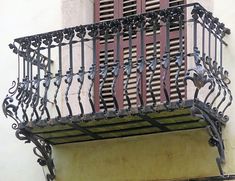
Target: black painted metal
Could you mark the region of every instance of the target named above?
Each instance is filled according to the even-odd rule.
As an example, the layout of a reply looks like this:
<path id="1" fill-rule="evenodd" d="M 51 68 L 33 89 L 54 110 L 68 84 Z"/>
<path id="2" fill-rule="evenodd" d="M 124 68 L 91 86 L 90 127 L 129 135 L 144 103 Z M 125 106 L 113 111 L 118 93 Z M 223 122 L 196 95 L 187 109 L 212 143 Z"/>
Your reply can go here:
<path id="1" fill-rule="evenodd" d="M 165 26 L 166 32 L 165 40 L 166 44 L 162 59 L 163 77 L 160 78 L 163 83 L 163 89 L 165 97 L 165 101 L 168 111 L 172 110 L 174 106 L 170 99 L 171 95 L 168 78 L 169 76 L 171 60 L 175 60 L 178 69 L 175 76 L 175 91 L 178 96 L 177 106 L 182 105 L 190 98 L 184 99 L 180 90 L 179 84 L 180 72 L 183 64 L 186 60 L 186 56 L 193 57 L 194 61 L 193 64 L 194 68 L 188 69 L 184 79 L 185 86 L 188 81 L 192 81 L 195 90 L 193 100 L 194 100 L 192 112 L 199 117 L 203 118 L 208 124 L 209 132 L 211 136 L 210 144 L 217 147 L 219 152 L 219 156 L 216 160 L 222 176 L 223 174 L 222 165 L 225 161 L 224 146 L 221 131 L 223 125 L 229 120 L 226 111 L 231 104 L 233 99 L 232 94 L 228 86 L 230 82 L 228 75 L 228 71 L 224 70 L 222 57 L 223 45 L 227 45 L 223 39 L 226 34 L 230 34 L 230 30 L 209 12 L 204 9 L 200 4 L 194 3 L 170 8 L 128 17 L 120 19 L 81 26 L 74 27 L 42 34 L 15 39 L 14 43 L 10 44 L 10 48 L 18 55 L 18 76 L 17 81 L 13 81 L 12 86 L 3 102 L 2 108 L 5 115 L 10 117 L 15 121 L 11 127 L 16 130 L 18 139 L 31 141 L 36 145 L 35 154 L 39 156 L 36 151 L 40 151 L 42 155 L 39 162 L 40 164 L 48 166 L 49 172 L 48 180 L 53 180 L 55 176 L 53 170 L 54 166 L 51 157 L 50 144 L 25 129 L 31 125 L 46 126 L 54 119 L 58 122 L 71 124 L 72 120 L 77 117 L 81 120 L 86 121 L 84 105 L 81 98 L 81 95 L 85 78 L 88 77 L 90 84 L 88 91 L 88 98 L 92 111 L 92 119 L 108 118 L 122 115 L 123 110 L 128 112 L 125 116 L 132 113 L 133 107 L 128 90 L 128 86 L 133 68 L 137 69 L 136 94 L 139 101 L 137 105 L 138 109 L 137 113 L 150 122 L 152 126 L 159 128 L 160 130 L 167 131 L 168 128 L 142 113 L 146 107 L 143 92 L 141 87 L 143 74 L 146 67 L 151 71 L 150 79 L 145 82 L 148 82 L 148 88 L 153 102 L 150 109 L 152 112 L 156 112 L 157 107 L 161 103 L 157 103 L 155 94 L 153 90 L 153 80 L 160 60 L 157 60 L 157 29 L 161 26 Z M 192 22 L 185 20 L 185 8 L 192 9 L 189 19 L 193 19 L 193 52 L 190 52 L 186 55 L 184 51 L 183 34 L 183 29 L 187 24 Z M 179 24 L 179 48 L 177 56 L 173 57 L 170 54 L 170 31 L 171 25 Z M 122 109 L 118 102 L 119 97 L 116 94 L 116 86 L 121 68 L 127 80 L 123 81 L 123 91 L 128 107 L 126 111 Z M 152 27 L 153 37 L 153 58 L 149 63 L 145 59 L 145 33 L 148 27 Z M 99 94 L 100 101 L 103 106 L 104 112 L 100 113 L 96 113 L 92 93 L 95 77 L 99 75 L 102 79 L 99 85 L 99 92 L 94 94 Z M 108 110 L 107 103 L 104 98 L 104 84 L 111 72 L 112 79 L 111 88 L 114 110 Z M 79 86 L 77 86 L 77 99 L 80 110 L 80 114 L 74 114 L 73 107 L 69 97 L 72 84 L 76 75 Z M 133 46 L 132 35 L 139 31 L 140 33 L 141 50 L 137 63 L 132 62 L 132 50 Z M 120 40 L 124 35 L 129 37 L 129 58 L 121 64 L 120 52 L 122 51 L 120 47 Z M 109 68 L 109 59 L 108 54 L 109 50 L 108 43 L 110 37 L 116 37 L 116 55 L 113 66 Z M 93 45 L 93 64 L 86 70 L 85 41 L 92 41 Z M 97 57 L 96 42 L 104 39 L 104 63 L 97 67 Z M 62 116 L 62 109 L 58 101 L 58 94 L 64 82 L 63 77 L 65 81 L 65 91 L 62 97 L 65 101 L 67 112 L 66 116 Z M 79 70 L 75 70 L 74 44 L 81 44 L 81 62 Z M 81 131 L 88 135 L 94 139 L 102 139 L 101 136 L 87 130 L 72 122 L 72 127 Z M 58 61 L 58 68 L 54 73 L 53 69 L 52 50 L 57 49 Z M 198 28 L 202 28 L 202 43 L 200 47 L 198 38 Z M 56 116 L 52 115 L 48 105 L 51 101 L 54 105 Z M 69 65 L 66 75 L 63 72 L 64 66 L 63 61 L 68 61 Z M 53 101 L 49 100 L 49 91 L 54 91 Z M 202 91 L 208 94 L 201 100 L 200 96 Z M 64 60 L 64 53 L 68 53 L 68 60 Z M 47 51 L 47 56 L 42 55 L 43 50 Z M 52 80 L 54 83 L 54 89 L 51 84 Z M 66 52 L 61 49 L 67 47 Z M 215 44 L 211 44 L 214 38 Z M 205 45 L 209 45 L 206 51 Z"/>

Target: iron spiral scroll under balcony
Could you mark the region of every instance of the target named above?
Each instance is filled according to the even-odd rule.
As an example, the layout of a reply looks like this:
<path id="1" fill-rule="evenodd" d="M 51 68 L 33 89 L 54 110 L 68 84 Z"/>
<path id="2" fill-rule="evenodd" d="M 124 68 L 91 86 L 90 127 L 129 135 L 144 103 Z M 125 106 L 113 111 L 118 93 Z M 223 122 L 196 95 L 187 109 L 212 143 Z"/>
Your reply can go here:
<path id="1" fill-rule="evenodd" d="M 17 137 L 21 140 L 31 141 L 36 145 L 37 149 L 41 154 L 35 153 L 42 160 L 47 160 L 41 165 L 47 165 L 49 169 L 48 180 L 55 179 L 54 166 L 51 156 L 50 144 L 54 144 L 48 139 L 42 140 L 38 135 L 31 133 L 31 127 L 44 127 L 57 124 L 69 124 L 95 139 L 106 139 L 99 133 L 94 133 L 83 127 L 78 125 L 79 122 L 106 119 L 136 115 L 161 131 L 170 131 L 169 127 L 165 126 L 147 115 L 152 112 L 157 114 L 163 110 L 170 111 L 186 107 L 191 97 L 186 97 L 182 89 L 186 90 L 189 81 L 193 81 L 195 92 L 192 99 L 192 114 L 207 122 L 208 130 L 211 136 L 209 143 L 218 148 L 219 154 L 217 161 L 221 175 L 223 175 L 221 164 L 225 162 L 224 147 L 221 133 L 222 127 L 229 120 L 226 111 L 231 104 L 233 99 L 232 94 L 228 86 L 230 82 L 227 71 L 223 67 L 223 47 L 228 45 L 222 40 L 226 34 L 230 34 L 229 30 L 216 18 L 199 4 L 195 3 L 180 6 L 109 21 L 74 27 L 42 34 L 15 39 L 14 43 L 9 46 L 18 57 L 18 76 L 17 81 L 13 81 L 12 87 L 10 88 L 2 106 L 4 113 L 15 121 L 12 126 L 16 131 Z M 183 31 L 188 23 L 193 23 L 193 52 L 186 52 L 184 45 L 186 35 Z M 136 69 L 136 90 L 137 104 L 133 107 L 128 86 L 134 69 Z M 178 27 L 177 36 L 179 40 L 178 52 L 176 56 L 172 56 L 170 35 L 172 27 Z M 111 94 L 113 102 L 113 109 L 108 109 L 104 94 L 105 83 L 110 76 L 112 77 L 111 88 Z M 152 43 L 153 51 L 151 59 L 147 59 L 146 54 L 145 33 L 152 31 Z M 133 36 L 139 33 L 140 37 L 140 53 L 135 62 L 132 54 L 133 44 Z M 85 43 L 91 41 L 93 46 L 93 61 L 89 68 L 86 64 Z M 109 62 L 109 54 L 108 43 L 111 38 L 116 38 L 116 55 L 111 66 Z M 98 75 L 101 81 L 98 85 L 98 96 L 104 111 L 99 111 L 96 107 L 97 102 L 93 99 L 92 94 Z M 158 30 L 165 28 L 164 46 L 160 58 L 158 54 L 157 45 L 159 38 Z M 124 36 L 128 36 L 128 58 L 124 60 L 121 56 L 121 40 Z M 154 87 L 155 75 L 160 70 L 161 92 L 162 97 L 159 102 Z M 98 62 L 96 43 L 104 39 L 104 62 Z M 71 102 L 70 93 L 75 82 L 77 82 L 76 91 L 78 105 L 79 109 L 73 107 Z M 77 61 L 75 54 L 76 44 L 80 44 L 81 61 L 79 62 L 80 68 L 76 70 L 75 61 Z M 174 76 L 174 86 L 169 86 L 172 64 L 176 64 L 177 70 Z M 62 98 L 66 105 L 66 111 L 62 110 L 58 97 L 59 92 L 64 94 Z M 91 113 L 87 114 L 83 101 L 86 96 L 91 108 Z M 123 92 L 123 97 L 118 97 L 118 85 L 123 76 L 127 77 L 121 81 Z M 187 62 L 192 68 L 187 69 L 182 82 L 182 71 Z M 64 54 L 68 55 L 68 68 L 65 74 L 63 64 L 66 60 Z M 192 8 L 191 17 L 186 17 L 185 10 Z M 145 98 L 148 92 L 151 99 L 151 104 L 147 104 Z M 171 101 L 172 92 L 176 92 L 177 101 Z M 52 60 L 52 50 L 56 52 L 58 60 Z M 120 104 L 120 100 L 126 99 L 127 108 Z M 58 70 L 53 71 L 55 61 L 58 61 Z M 200 44 L 198 33 L 200 27 L 202 34 Z M 81 95 L 84 88 L 88 89 L 85 96 Z M 54 94 L 51 102 L 49 94 L 52 90 Z M 56 115 L 51 115 L 50 109 L 55 109 Z M 84 86 L 86 79 L 90 82 L 88 87 Z M 145 75 L 147 71 L 151 72 L 149 78 Z M 142 87 L 147 82 L 147 88 Z M 206 89 L 207 95 L 202 94 Z M 53 105 L 49 109 L 48 103 Z M 195 61 L 189 62 L 192 58 Z"/>

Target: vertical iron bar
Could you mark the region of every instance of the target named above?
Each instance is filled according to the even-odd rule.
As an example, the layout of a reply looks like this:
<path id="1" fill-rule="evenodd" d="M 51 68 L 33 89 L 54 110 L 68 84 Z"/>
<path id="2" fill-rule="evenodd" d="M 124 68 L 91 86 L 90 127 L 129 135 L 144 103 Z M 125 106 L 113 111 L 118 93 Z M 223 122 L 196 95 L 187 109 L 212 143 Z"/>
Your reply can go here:
<path id="1" fill-rule="evenodd" d="M 129 56 L 127 61 L 125 62 L 124 63 L 124 70 L 127 76 L 126 81 L 124 85 L 124 87 L 125 95 L 128 106 L 127 110 L 130 111 L 131 107 L 131 103 L 128 93 L 128 85 L 131 74 L 132 66 L 132 23 L 131 21 L 133 20 L 129 19 L 131 20 L 126 22 L 126 26 L 128 27 L 128 31 L 129 41 L 128 40 L 129 46 Z"/>
<path id="2" fill-rule="evenodd" d="M 104 64 L 100 71 L 101 78 L 102 78 L 100 83 L 99 92 L 100 95 L 99 96 L 104 109 L 104 113 L 107 113 L 107 106 L 105 101 L 103 97 L 103 87 L 107 77 L 108 69 L 108 37 L 109 29 L 107 25 L 106 24 L 105 35 L 104 33 L 105 43 L 105 57 Z"/>
<path id="3" fill-rule="evenodd" d="M 142 81 L 141 81 L 145 63 L 144 56 L 144 49 L 145 45 L 144 38 L 144 19 L 141 19 L 139 20 L 141 24 L 140 27 L 140 31 L 141 47 L 141 55 L 139 59 L 138 58 L 137 71 L 137 95 L 139 99 L 140 103 L 140 107 L 138 108 L 142 109 L 144 105 L 143 97 L 141 89 L 141 85 Z"/>
<path id="4" fill-rule="evenodd" d="M 208 55 L 210 59 L 211 57 L 211 28 L 209 28 L 208 42 Z"/>
<path id="5" fill-rule="evenodd" d="M 154 45 L 153 50 L 153 55 L 156 56 L 157 56 L 157 35 L 156 37 L 157 31 L 157 24 L 156 19 L 153 24 L 153 41 Z"/>
<path id="6" fill-rule="evenodd" d="M 162 79 L 163 81 L 163 89 L 166 101 L 166 105 L 169 105 L 170 101 L 170 99 L 167 88 L 167 79 L 168 75 L 167 77 L 169 71 L 170 59 L 170 36 L 169 38 L 170 34 L 170 18 L 171 18 L 169 14 L 167 18 L 166 16 L 166 41 L 165 52 L 162 59 L 162 66 L 164 70 L 164 74 Z"/>
<path id="7" fill-rule="evenodd" d="M 154 45 L 153 50 L 154 48 L 153 53 L 153 57 L 152 61 L 150 61 L 149 67 L 148 67 L 151 72 L 152 72 L 150 76 L 149 83 L 148 81 L 148 86 L 151 96 L 153 102 L 152 106 L 155 107 L 156 105 L 156 100 L 155 95 L 153 89 L 152 83 L 153 79 L 157 66 L 158 63 L 157 58 L 157 35 L 156 37 L 157 31 L 157 25 L 158 19 L 155 19 L 155 16 L 151 17 L 154 18 L 153 23 L 153 47 Z"/>
<path id="8" fill-rule="evenodd" d="M 92 33 L 93 39 L 93 63 L 89 70 L 88 79 L 91 80 L 91 84 L 90 85 L 88 94 L 90 105 L 91 105 L 92 113 L 93 115 L 95 112 L 95 106 L 92 99 L 92 89 L 94 85 L 94 83 L 96 72 L 96 37 L 95 32 L 93 35 Z"/>
<path id="9" fill-rule="evenodd" d="M 120 65 L 120 54 L 119 56 L 120 50 L 120 30 L 119 25 L 120 27 L 119 23 L 116 28 L 117 28 L 116 39 L 116 59 L 113 66 L 112 72 L 113 78 L 114 76 L 112 84 L 112 91 L 111 89 L 114 104 L 114 108 L 116 112 L 117 114 L 119 110 L 118 100 L 117 102 L 115 87 L 116 89 L 116 84 L 119 73 Z"/>
<path id="10" fill-rule="evenodd" d="M 23 57 L 23 77 L 24 79 L 26 75 L 25 70 L 25 66 L 26 66 L 25 62 L 26 60 L 25 59 L 27 58 Z"/>
<path id="11" fill-rule="evenodd" d="M 215 54 L 214 61 L 218 62 L 217 61 L 217 35 L 215 33 L 215 53 L 214 51 Z"/>
<path id="12" fill-rule="evenodd" d="M 194 20 L 194 48 L 197 47 L 197 20 Z"/>
<path id="13" fill-rule="evenodd" d="M 93 63 L 95 66 L 96 62 L 96 37 L 93 37 Z"/>
<path id="14" fill-rule="evenodd" d="M 84 110 L 81 100 L 81 92 L 84 81 L 85 69 L 85 65 L 84 61 L 85 63 L 84 46 L 84 38 L 86 33 L 86 29 L 84 27 L 80 26 L 79 33 L 78 31 L 77 35 L 81 40 L 81 65 L 80 69 L 78 73 L 78 77 L 77 79 L 80 84 L 78 92 L 78 97 L 79 105 L 81 113 L 80 116 L 83 116 L 84 114 Z"/>
<path id="15" fill-rule="evenodd" d="M 179 16 L 179 53 L 177 57 L 176 58 L 176 64 L 178 68 L 177 72 L 175 76 L 175 80 L 177 95 L 178 93 L 179 103 L 183 102 L 182 101 L 182 98 L 181 91 L 179 87 L 179 77 L 181 69 L 181 67 L 183 63 L 184 52 L 183 51 L 183 33 L 182 29 L 183 23 L 183 16 L 181 13 Z"/>
<path id="16" fill-rule="evenodd" d="M 68 111 L 69 114 L 68 117 L 71 118 L 73 114 L 72 111 L 71 107 L 69 103 L 68 93 L 69 93 L 70 88 L 72 84 L 73 78 L 73 51 L 72 47 L 73 48 L 72 44 L 73 44 L 74 31 L 73 29 L 69 29 L 64 33 L 66 34 L 65 37 L 68 41 L 69 39 L 69 69 L 66 73 L 66 77 L 65 82 L 67 85 L 66 91 L 65 94 L 65 98 L 66 104 Z"/>
<path id="17" fill-rule="evenodd" d="M 205 67 L 205 21 L 203 21 L 202 26 L 202 59 Z"/>
<path id="18" fill-rule="evenodd" d="M 82 62 L 81 67 L 85 68 L 84 67 L 84 58 L 85 60 L 84 55 L 84 37 L 81 37 L 81 60 L 82 60 L 81 64 Z"/>
<path id="19" fill-rule="evenodd" d="M 57 103 L 57 96 L 61 85 L 62 79 L 62 44 L 61 46 L 63 39 L 63 34 L 62 32 L 58 32 L 55 36 L 56 38 L 54 40 L 57 44 L 58 42 L 58 53 L 59 63 L 59 67 L 58 71 L 55 75 L 55 79 L 54 84 L 56 87 L 56 91 L 54 97 L 54 103 L 56 108 L 57 114 L 56 120 L 59 120 L 61 117 L 61 113 L 59 107 Z"/>
<path id="20" fill-rule="evenodd" d="M 224 66 L 223 65 L 222 58 L 223 60 L 223 43 L 224 42 L 220 41 L 220 67 Z"/>

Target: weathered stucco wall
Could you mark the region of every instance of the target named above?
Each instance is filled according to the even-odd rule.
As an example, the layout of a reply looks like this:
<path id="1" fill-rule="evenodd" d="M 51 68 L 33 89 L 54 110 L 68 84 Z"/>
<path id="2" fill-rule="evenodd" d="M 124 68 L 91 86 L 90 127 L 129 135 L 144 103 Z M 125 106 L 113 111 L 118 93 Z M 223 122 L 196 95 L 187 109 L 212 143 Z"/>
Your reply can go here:
<path id="1" fill-rule="evenodd" d="M 216 165 L 215 158 L 217 155 L 217 150 L 209 146 L 207 142 L 208 138 L 207 132 L 203 129 L 199 130 L 180 132 L 175 132 L 166 134 L 139 136 L 127 138 L 98 141 L 84 143 L 63 145 L 54 147 L 54 152 L 56 168 L 57 181 L 76 181 L 74 180 L 88 181 L 92 180 L 99 181 L 152 181 L 168 179 L 188 178 L 199 177 L 218 174 L 218 170 Z"/>
<path id="2" fill-rule="evenodd" d="M 0 60 L 1 64 L 0 69 L 0 84 L 1 88 L 0 95 L 0 102 L 2 103 L 13 80 L 16 80 L 17 76 L 17 56 L 9 49 L 8 44 L 13 42 L 14 38 L 26 36 L 50 31 L 62 28 L 61 14 L 61 3 L 57 0 L 16 0 L 18 1 L 10 0 L 11 1 L 0 0 L 0 20 L 1 24 L 0 37 Z M 45 180 L 41 166 L 37 162 L 37 158 L 33 152 L 34 144 L 26 144 L 22 141 L 19 141 L 15 136 L 15 132 L 11 127 L 13 120 L 4 116 L 2 111 L 0 111 L 0 144 L 1 142 L 0 151 L 0 181 L 41 181 Z"/>

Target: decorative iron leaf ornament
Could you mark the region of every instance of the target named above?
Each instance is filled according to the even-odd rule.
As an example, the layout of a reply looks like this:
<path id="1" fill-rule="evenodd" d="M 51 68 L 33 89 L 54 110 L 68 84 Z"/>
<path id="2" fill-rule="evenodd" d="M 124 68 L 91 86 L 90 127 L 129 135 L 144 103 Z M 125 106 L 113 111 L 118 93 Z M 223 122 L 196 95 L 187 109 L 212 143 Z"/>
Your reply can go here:
<path id="1" fill-rule="evenodd" d="M 199 90 L 203 87 L 208 83 L 210 83 L 210 88 L 212 85 L 212 80 L 208 77 L 207 72 L 203 67 L 201 64 L 199 64 L 193 69 L 189 69 L 186 74 L 185 79 L 184 77 L 185 82 L 185 84 L 187 80 L 191 80 L 194 84 L 195 88 L 196 86 L 196 91 L 194 97 L 194 99 L 196 99 L 198 94 Z"/>

